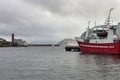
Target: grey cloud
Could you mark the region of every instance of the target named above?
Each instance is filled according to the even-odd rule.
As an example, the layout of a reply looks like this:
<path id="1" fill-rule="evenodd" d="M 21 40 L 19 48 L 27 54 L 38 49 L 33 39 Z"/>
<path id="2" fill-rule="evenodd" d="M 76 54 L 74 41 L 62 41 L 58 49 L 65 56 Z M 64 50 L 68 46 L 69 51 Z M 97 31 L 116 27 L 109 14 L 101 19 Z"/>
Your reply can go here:
<path id="1" fill-rule="evenodd" d="M 55 43 L 64 38 L 72 37 L 73 38 L 76 36 L 80 36 L 82 32 L 84 32 L 85 29 L 87 25 L 87 20 L 88 22 L 91 18 L 94 22 L 94 18 L 95 19 L 100 22 L 104 22 L 103 20 L 105 19 L 106 15 L 108 9 L 112 7 L 116 9 L 117 10 L 116 13 L 119 13 L 119 4 L 120 4 L 118 0 L 89 0 L 91 1 L 85 0 L 61 0 L 0 0 L 0 35 L 6 36 L 8 37 L 12 34 L 10 33 L 14 33 L 19 37 L 24 38 L 30 42 L 30 41 L 36 43 L 42 42 L 47 43 Z M 112 17 L 115 18 L 116 21 L 119 20 L 119 15 L 116 16 L 118 17 L 114 16 Z"/>
<path id="2" fill-rule="evenodd" d="M 44 9 L 48 9 L 54 12 L 58 12 L 60 10 L 61 6 L 64 6 L 64 2 L 66 1 L 62 0 L 26 0 L 26 1 L 36 5 L 36 4 L 42 6 L 43 6 Z"/>
<path id="3" fill-rule="evenodd" d="M 87 17 L 86 16 L 90 17 L 88 16 L 95 16 L 96 14 L 96 17 L 98 13 L 100 16 L 103 15 L 103 11 L 104 11 L 112 7 L 116 9 L 116 7 L 117 9 L 119 4 L 117 0 L 89 0 L 91 1 L 85 0 L 73 0 L 75 1 L 71 0 L 65 0 L 67 1 L 63 0 L 27 0 L 28 2 L 32 2 L 31 3 L 36 5 L 37 4 L 41 6 L 42 4 L 43 8 L 45 8 L 55 13 L 59 13 L 58 14 L 67 16 L 70 15 L 83 16 Z"/>

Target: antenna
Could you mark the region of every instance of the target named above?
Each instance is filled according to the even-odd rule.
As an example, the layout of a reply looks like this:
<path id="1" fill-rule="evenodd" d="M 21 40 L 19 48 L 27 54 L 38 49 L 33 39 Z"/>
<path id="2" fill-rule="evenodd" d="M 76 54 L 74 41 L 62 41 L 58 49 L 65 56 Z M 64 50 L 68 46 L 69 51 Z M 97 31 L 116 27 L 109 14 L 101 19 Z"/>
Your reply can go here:
<path id="1" fill-rule="evenodd" d="M 106 25 L 110 25 L 110 21 L 112 9 L 113 10 L 115 9 L 111 8 L 110 8 L 108 17 L 106 21 Z"/>
<path id="2" fill-rule="evenodd" d="M 91 21 L 88 21 L 88 28 L 89 30 L 89 26 Z"/>

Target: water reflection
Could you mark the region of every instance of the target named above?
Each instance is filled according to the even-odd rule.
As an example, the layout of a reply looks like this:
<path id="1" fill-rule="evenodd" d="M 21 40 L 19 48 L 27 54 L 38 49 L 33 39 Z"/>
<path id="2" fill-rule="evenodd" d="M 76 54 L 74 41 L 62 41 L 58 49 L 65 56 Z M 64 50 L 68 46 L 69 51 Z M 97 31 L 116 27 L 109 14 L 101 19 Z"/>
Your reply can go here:
<path id="1" fill-rule="evenodd" d="M 98 54 L 100 55 L 96 54 L 80 54 L 81 59 L 84 61 L 85 65 L 85 69 L 86 69 L 92 74 L 88 76 L 94 76 L 92 75 L 93 73 L 95 77 L 96 75 L 97 80 L 100 78 L 101 79 L 102 78 L 104 80 L 116 80 L 120 79 L 120 72 L 119 74 L 120 70 L 120 55 L 102 55 Z M 88 74 L 87 72 L 86 74 Z"/>
<path id="2" fill-rule="evenodd" d="M 86 61 L 90 63 L 91 61 L 94 62 L 95 62 L 96 65 L 101 66 L 112 64 L 118 64 L 116 65 L 120 64 L 120 55 L 108 55 L 94 54 L 80 54 L 80 56 L 84 58 L 81 58 L 85 60 L 86 63 Z M 93 60 L 94 60 L 95 61 L 93 61 Z"/>

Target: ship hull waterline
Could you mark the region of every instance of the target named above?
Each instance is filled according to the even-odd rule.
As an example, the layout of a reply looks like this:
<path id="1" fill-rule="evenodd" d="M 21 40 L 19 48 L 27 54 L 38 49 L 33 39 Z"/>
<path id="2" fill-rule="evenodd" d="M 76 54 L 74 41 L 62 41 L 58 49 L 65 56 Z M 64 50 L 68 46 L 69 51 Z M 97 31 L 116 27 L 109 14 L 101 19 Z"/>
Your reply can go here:
<path id="1" fill-rule="evenodd" d="M 81 50 L 82 53 L 89 53 L 102 54 L 119 54 L 120 56 L 120 43 L 119 42 L 115 43 L 93 43 L 83 42 L 77 41 Z"/>

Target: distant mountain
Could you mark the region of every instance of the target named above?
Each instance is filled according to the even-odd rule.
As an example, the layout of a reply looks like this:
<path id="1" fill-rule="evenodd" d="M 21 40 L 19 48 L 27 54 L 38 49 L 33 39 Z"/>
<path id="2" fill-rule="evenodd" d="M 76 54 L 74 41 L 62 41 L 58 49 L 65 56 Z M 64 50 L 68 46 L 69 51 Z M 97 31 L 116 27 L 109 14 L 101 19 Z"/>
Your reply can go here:
<path id="1" fill-rule="evenodd" d="M 71 38 L 70 38 L 66 38 L 62 40 L 58 43 L 58 45 L 63 46 L 70 42 L 74 42 L 76 40 Z"/>

